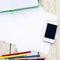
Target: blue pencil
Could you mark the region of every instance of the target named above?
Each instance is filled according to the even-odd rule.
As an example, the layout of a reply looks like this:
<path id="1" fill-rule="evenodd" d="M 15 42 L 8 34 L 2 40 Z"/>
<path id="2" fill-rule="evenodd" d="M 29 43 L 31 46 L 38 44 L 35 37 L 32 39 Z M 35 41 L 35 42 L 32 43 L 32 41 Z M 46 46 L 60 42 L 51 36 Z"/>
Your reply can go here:
<path id="1" fill-rule="evenodd" d="M 16 58 L 30 58 L 35 57 L 39 57 L 41 55 L 33 55 L 29 56 L 21 56 L 9 58 L 7 59 L 10 60 Z"/>
<path id="2" fill-rule="evenodd" d="M 30 56 L 20 56 L 8 58 L 9 60 L 15 58 L 28 58 L 35 57 L 39 57 L 41 55 L 32 55 Z"/>

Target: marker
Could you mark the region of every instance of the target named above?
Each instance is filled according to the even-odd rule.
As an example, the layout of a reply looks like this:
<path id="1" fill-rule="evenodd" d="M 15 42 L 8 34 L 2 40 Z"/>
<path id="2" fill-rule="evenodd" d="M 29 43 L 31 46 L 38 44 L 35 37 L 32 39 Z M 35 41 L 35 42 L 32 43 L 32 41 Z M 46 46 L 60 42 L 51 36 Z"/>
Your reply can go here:
<path id="1" fill-rule="evenodd" d="M 25 52 L 20 52 L 9 54 L 5 54 L 1 56 L 9 56 L 13 55 L 24 54 L 31 53 L 31 51 L 27 51 Z"/>

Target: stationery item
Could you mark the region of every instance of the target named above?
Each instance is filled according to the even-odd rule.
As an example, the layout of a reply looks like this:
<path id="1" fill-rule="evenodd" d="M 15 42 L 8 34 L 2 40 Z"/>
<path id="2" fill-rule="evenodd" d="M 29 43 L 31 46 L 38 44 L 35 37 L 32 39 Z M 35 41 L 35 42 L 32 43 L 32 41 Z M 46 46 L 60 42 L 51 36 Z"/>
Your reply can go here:
<path id="1" fill-rule="evenodd" d="M 30 58 L 35 57 L 39 57 L 41 55 L 31 55 L 29 56 L 20 56 L 8 57 L 8 59 L 11 58 L 9 59 L 14 58 Z"/>
<path id="2" fill-rule="evenodd" d="M 49 49 L 50 45 L 50 44 L 43 41 L 44 34 L 47 22 L 47 20 L 51 20 L 53 22 L 57 22 L 57 16 L 52 14 L 46 13 L 48 12 L 43 11 L 42 7 L 40 5 L 40 7 L 32 9 L 23 10 L 19 11 L 15 11 L 13 15 L 11 15 L 8 13 L 4 13 L 0 14 L 0 40 L 8 42 L 16 45 L 17 49 L 19 52 L 24 51 L 31 50 L 29 51 L 33 50 L 38 51 L 45 54 L 48 54 Z"/>
<path id="3" fill-rule="evenodd" d="M 10 11 L 15 10 L 20 10 L 25 9 L 34 8 L 39 6 L 38 1 L 39 0 L 22 0 L 16 1 L 18 0 L 11 0 L 13 1 L 9 0 L 1 0 L 0 3 L 0 12 Z"/>
<path id="4" fill-rule="evenodd" d="M 23 59 L 21 60 L 26 59 L 46 59 L 46 56 L 39 56 L 39 57 L 27 58 L 14 58 L 18 60 L 19 59 Z"/>
<path id="5" fill-rule="evenodd" d="M 6 56 L 17 55 L 24 54 L 31 53 L 31 51 L 26 51 L 24 52 L 18 52 L 9 54 L 5 54 L 1 56 Z"/>
<path id="6" fill-rule="evenodd" d="M 1 56 L 0 58 L 8 59 L 19 58 L 26 58 L 37 57 L 41 55 L 28 55 L 28 56 L 25 54 L 21 55 L 19 55 L 13 56 Z"/>
<path id="7" fill-rule="evenodd" d="M 13 59 L 16 60 L 45 60 L 43 57 L 42 59 L 40 58 L 34 59 L 32 58 L 30 59 Z"/>
<path id="8" fill-rule="evenodd" d="M 1 55 L 4 56 L 11 56 L 9 57 L 14 56 L 15 56 L 18 55 L 16 56 L 26 54 L 27 56 L 30 55 L 34 55 L 32 54 L 36 55 L 40 55 L 38 52 L 34 51 L 25 51 L 27 52 L 22 52 L 18 53 L 20 52 L 9 54 Z"/>
<path id="9" fill-rule="evenodd" d="M 40 54 L 34 51 L 25 51 L 27 52 L 23 52 L 17 53 L 7 54 L 0 56 L 0 58 L 9 58 L 21 56 L 25 56 L 36 55 L 40 56 Z"/>
<path id="10" fill-rule="evenodd" d="M 8 56 L 0 56 L 0 58 L 4 58 L 5 59 L 14 57 L 23 56 L 27 56 L 27 54 L 20 54 L 20 55 Z"/>
<path id="11" fill-rule="evenodd" d="M 38 60 L 46 60 L 44 59 L 35 59 Z M 32 60 L 33 60 L 33 59 L 32 58 Z"/>
<path id="12" fill-rule="evenodd" d="M 35 59 L 38 60 L 46 60 L 44 59 Z M 33 60 L 33 59 L 32 58 L 32 60 Z"/>

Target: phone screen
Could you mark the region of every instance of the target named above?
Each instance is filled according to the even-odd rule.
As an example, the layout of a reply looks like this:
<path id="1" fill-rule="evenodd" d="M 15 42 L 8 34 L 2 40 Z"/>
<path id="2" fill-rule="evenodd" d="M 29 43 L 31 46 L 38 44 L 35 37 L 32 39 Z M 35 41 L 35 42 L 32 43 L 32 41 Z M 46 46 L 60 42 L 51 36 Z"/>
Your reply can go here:
<path id="1" fill-rule="evenodd" d="M 52 24 L 48 23 L 47 26 L 46 30 L 45 35 L 46 38 L 55 39 L 56 29 L 57 31 L 57 25 Z"/>

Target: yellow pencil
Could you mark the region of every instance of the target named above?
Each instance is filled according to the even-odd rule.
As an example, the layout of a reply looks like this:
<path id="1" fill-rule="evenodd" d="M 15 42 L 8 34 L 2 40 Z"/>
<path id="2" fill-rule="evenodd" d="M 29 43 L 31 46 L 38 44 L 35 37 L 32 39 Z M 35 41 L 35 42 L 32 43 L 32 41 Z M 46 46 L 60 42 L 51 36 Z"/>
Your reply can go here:
<path id="1" fill-rule="evenodd" d="M 0 56 L 0 58 L 4 58 L 4 59 L 16 57 L 21 56 L 27 56 L 27 54 L 17 54 L 19 55 L 15 55 L 7 56 Z"/>

